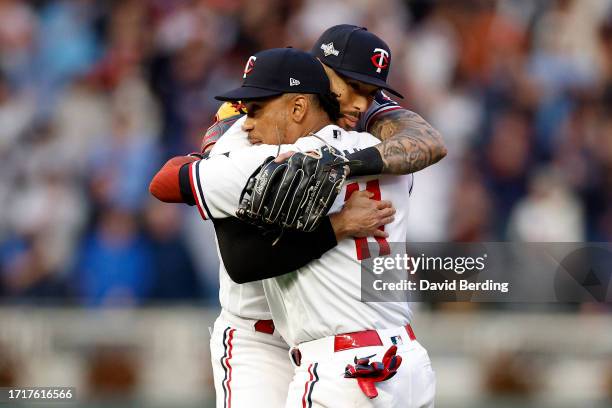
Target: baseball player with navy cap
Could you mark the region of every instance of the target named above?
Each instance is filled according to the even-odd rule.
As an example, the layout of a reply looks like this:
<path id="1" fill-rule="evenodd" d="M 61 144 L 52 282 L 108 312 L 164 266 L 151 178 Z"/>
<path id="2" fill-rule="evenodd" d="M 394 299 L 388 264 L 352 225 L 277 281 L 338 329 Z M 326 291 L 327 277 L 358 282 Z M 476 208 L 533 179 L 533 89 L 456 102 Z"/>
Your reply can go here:
<path id="1" fill-rule="evenodd" d="M 381 88 L 398 95 L 386 82 L 392 55 L 384 42 L 371 43 L 371 50 L 362 52 L 357 63 L 349 57 L 365 37 L 376 40 L 376 36 L 359 27 L 343 25 L 327 31 L 314 45 L 311 54 L 317 56 L 328 78 L 328 85 L 340 103 L 340 117 L 336 122 L 344 128 L 367 129 L 384 142 L 358 152 L 369 152 L 364 157 L 378 156 L 371 160 L 361 160 L 372 165 L 361 170 L 363 174 L 387 173 L 392 174 L 411 173 L 435 163 L 445 155 L 444 146 L 437 132 L 418 115 L 401 107 L 382 93 Z M 261 282 L 238 284 L 232 281 L 223 265 L 220 272 L 221 287 L 220 296 L 222 311 L 217 320 L 211 341 L 211 349 L 217 395 L 217 406 L 250 406 L 249 401 L 259 397 L 265 399 L 267 406 L 283 406 L 293 371 L 286 357 L 289 348 L 274 326 Z M 226 154 L 252 145 L 247 135 L 258 133 L 243 127 L 248 120 L 243 104 L 225 104 L 219 111 L 216 122 L 208 131 L 201 147 L 213 156 Z M 243 78 L 249 90 L 263 97 L 270 89 L 263 90 L 253 81 L 266 76 L 259 69 L 265 67 L 266 59 L 257 54 L 246 60 Z M 184 188 L 189 194 L 165 201 L 196 204 L 204 218 L 208 220 L 205 200 L 195 182 L 194 187 Z M 301 87 L 300 92 L 306 92 L 308 86 L 316 86 L 302 76 L 290 74 L 282 79 L 283 92 L 292 92 Z M 194 176 L 196 181 L 200 171 L 195 173 L 189 157 L 180 168 L 181 180 Z M 278 143 L 279 135 L 274 129 L 268 132 L 259 132 L 266 143 Z M 325 237 L 312 233 L 311 246 L 320 245 L 324 249 Z M 329 112 L 335 111 L 326 99 L 310 93 Z M 265 253 L 266 248 L 261 248 L 261 257 L 269 260 L 271 270 L 275 261 Z M 237 94 L 223 94 L 219 98 L 237 98 Z M 242 258 L 241 254 L 235 254 L 231 259 Z M 378 53 L 376 47 L 389 52 Z M 280 94 L 281 87 L 271 90 Z M 280 76 L 275 75 L 268 86 Z M 362 75 L 360 80 L 350 76 Z M 334 57 L 342 57 L 338 63 Z M 392 143 L 395 149 L 387 148 Z"/>
<path id="2" fill-rule="evenodd" d="M 390 87 L 387 81 L 391 59 L 391 50 L 383 40 L 365 29 L 367 28 L 344 24 L 331 27 L 323 33 L 312 48 L 311 53 L 327 66 L 331 68 L 338 74 L 386 90 L 396 96 L 404 98 L 399 92 Z"/>
<path id="3" fill-rule="evenodd" d="M 227 221 L 224 217 L 215 218 L 216 208 L 208 205 L 211 194 L 220 200 L 242 185 L 240 177 L 223 177 L 231 183 L 216 183 L 214 193 L 208 188 L 214 185 L 204 180 L 215 173 L 204 172 L 204 160 L 187 165 L 182 180 L 183 189 L 191 190 L 196 203 L 204 219 L 213 219 L 221 258 L 220 285 L 220 300 L 222 311 L 214 326 L 210 344 L 218 407 L 238 407 L 257 406 L 253 399 L 265 401 L 258 405 L 284 407 L 294 370 L 288 357 L 289 347 L 274 326 L 261 281 L 238 284 L 228 274 L 228 264 L 247 259 L 252 266 L 254 259 L 236 251 L 238 243 L 228 238 Z M 310 115 L 310 131 L 318 130 L 322 121 L 337 120 L 340 106 L 330 93 L 330 84 L 321 64 L 309 54 L 292 48 L 265 50 L 250 57 L 245 67 L 242 86 L 218 96 L 219 100 L 240 100 L 248 102 L 249 114 L 239 120 L 212 149 L 211 157 L 226 157 L 234 152 L 252 149 L 251 141 L 260 144 L 293 143 L 301 134 L 297 134 L 294 127 L 288 128 L 285 120 L 290 113 L 282 109 L 294 107 L 291 103 L 303 103 L 320 107 L 319 116 Z M 274 126 L 266 129 L 259 128 L 247 134 L 243 129 L 249 130 L 254 116 L 261 121 L 261 112 L 257 113 L 257 103 L 272 103 L 278 108 L 265 113 L 276 115 Z M 310 243 L 308 250 L 321 244 L 321 253 L 337 244 L 332 231 L 330 243 L 329 233 Z M 244 163 L 248 167 L 257 163 L 258 156 L 247 154 Z M 249 268 L 252 274 L 271 270 L 274 256 L 270 256 L 270 267 L 265 270 Z M 224 205 L 233 206 L 233 199 L 229 195 Z M 293 96 L 288 99 L 279 96 L 284 94 Z M 256 256 L 268 259 L 262 252 Z M 253 240 L 262 240 L 258 235 Z M 229 251 L 230 256 L 222 256 Z"/>
<path id="4" fill-rule="evenodd" d="M 405 114 L 396 113 L 399 119 L 406 114 L 406 110 L 384 94 L 383 89 L 402 99 L 402 95 L 388 84 L 387 79 L 391 65 L 391 50 L 383 40 L 369 31 L 365 28 L 346 24 L 329 27 L 312 46 L 311 53 L 323 63 L 327 74 L 330 79 L 333 92 L 337 95 L 342 107 L 343 117 L 337 124 L 349 130 L 370 131 L 369 125 L 370 119 L 377 117 L 382 118 L 384 112 L 403 111 Z M 426 129 L 425 122 L 420 122 L 421 127 Z M 411 115 L 415 121 L 421 119 Z"/>
<path id="5" fill-rule="evenodd" d="M 446 155 L 446 149 L 439 133 L 434 129 L 417 114 L 401 106 L 389 97 L 384 91 L 399 97 L 403 96 L 387 82 L 392 59 L 391 50 L 383 40 L 363 27 L 345 24 L 341 24 L 330 28 L 323 33 L 309 52 L 321 62 L 330 82 L 330 88 L 340 104 L 340 117 L 335 123 L 347 130 L 368 131 L 383 142 L 349 159 L 366 164 L 362 169 L 352 168 L 353 174 L 402 174 L 413 173 L 434 164 Z M 203 141 L 202 149 L 210 149 L 224 134 L 228 144 L 241 147 L 248 146 L 245 132 L 239 132 L 237 125 L 232 132 L 226 132 L 246 111 L 234 110 L 223 106 L 221 110 L 235 113 L 222 116 L 209 130 Z M 245 66 L 245 74 L 250 71 L 256 61 L 252 55 Z"/>
<path id="6" fill-rule="evenodd" d="M 432 407 L 436 380 L 427 353 L 417 340 L 411 325 L 412 314 L 407 304 L 395 302 L 362 303 L 360 288 L 361 261 L 375 255 L 389 254 L 389 243 L 385 238 L 372 240 L 377 252 L 368 248 L 367 239 L 341 239 L 337 246 L 324 253 L 321 257 L 287 274 L 271 276 L 264 271 L 250 270 L 246 279 L 266 279 L 262 283 L 275 328 L 289 345 L 293 346 L 295 370 L 288 392 L 286 407 Z M 261 139 L 261 145 L 231 151 L 225 155 L 214 155 L 190 165 L 190 184 L 194 185 L 205 215 L 216 222 L 235 215 L 243 188 L 252 172 L 268 157 L 280 151 L 312 151 L 329 144 L 339 151 L 362 151 L 376 145 L 379 141 L 369 133 L 344 130 L 331 122 L 339 106 L 299 102 L 305 96 L 291 91 L 300 86 L 303 92 L 319 97 L 328 93 L 328 80 L 319 63 L 307 54 L 291 50 L 270 50 L 257 54 L 253 69 L 247 75 L 242 86 L 216 97 L 221 100 L 235 98 L 244 101 L 249 113 L 241 127 L 252 137 Z M 397 210 L 394 221 L 385 226 L 391 241 L 402 242 L 406 237 L 408 204 L 413 175 L 370 175 L 354 178 L 343 187 L 332 206 L 331 212 L 337 212 L 356 191 L 367 190 L 378 199 L 390 199 Z M 281 129 L 280 138 L 269 131 L 275 128 Z M 232 273 L 231 277 L 241 281 L 246 278 Z M 259 68 L 275 74 L 257 74 Z M 305 79 L 303 86 L 291 84 Z M 221 241 L 220 252 L 226 254 Z"/>

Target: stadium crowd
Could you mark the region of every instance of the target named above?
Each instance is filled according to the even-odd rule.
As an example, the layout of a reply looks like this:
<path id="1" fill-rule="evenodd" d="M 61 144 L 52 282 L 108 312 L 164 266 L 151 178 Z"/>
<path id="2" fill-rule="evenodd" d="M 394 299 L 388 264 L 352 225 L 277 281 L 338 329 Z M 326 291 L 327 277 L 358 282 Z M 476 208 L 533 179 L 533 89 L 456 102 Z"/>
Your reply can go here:
<path id="1" fill-rule="evenodd" d="M 0 0 L 0 300 L 5 303 L 60 302 L 94 307 L 139 305 L 162 301 L 187 301 L 216 305 L 216 253 L 209 227 L 200 221 L 196 209 L 158 203 L 148 195 L 148 181 L 160 165 L 171 156 L 195 151 L 218 106 L 212 95 L 239 84 L 245 60 L 257 50 L 290 45 L 307 50 L 326 27 L 343 22 L 362 25 L 386 39 L 394 53 L 390 81 L 407 97 L 401 104 L 421 114 L 443 133 L 450 155 L 442 162 L 416 176 L 411 241 L 612 241 L 612 0 L 414 0 L 410 1 L 310 0 L 206 0 L 44 1 Z"/>

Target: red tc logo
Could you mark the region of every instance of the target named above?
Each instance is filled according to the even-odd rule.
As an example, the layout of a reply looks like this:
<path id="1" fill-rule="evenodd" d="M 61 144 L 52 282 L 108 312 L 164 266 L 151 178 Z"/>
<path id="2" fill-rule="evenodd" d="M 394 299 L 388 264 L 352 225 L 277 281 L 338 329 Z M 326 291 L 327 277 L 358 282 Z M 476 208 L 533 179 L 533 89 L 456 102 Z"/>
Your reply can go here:
<path id="1" fill-rule="evenodd" d="M 254 56 L 250 56 L 245 66 L 244 70 L 243 79 L 246 78 L 249 73 L 253 70 L 256 59 L 256 57 Z"/>
<path id="2" fill-rule="evenodd" d="M 381 73 L 381 70 L 387 68 L 389 64 L 389 52 L 384 49 L 379 48 L 375 48 L 373 52 L 375 54 L 371 57 L 371 61 L 376 68 L 376 73 Z"/>

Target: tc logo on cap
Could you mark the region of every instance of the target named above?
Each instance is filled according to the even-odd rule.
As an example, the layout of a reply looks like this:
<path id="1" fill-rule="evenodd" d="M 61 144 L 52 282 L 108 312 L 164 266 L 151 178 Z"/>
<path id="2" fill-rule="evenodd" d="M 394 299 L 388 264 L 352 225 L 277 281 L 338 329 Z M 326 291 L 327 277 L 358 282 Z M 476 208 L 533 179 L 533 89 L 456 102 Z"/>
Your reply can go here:
<path id="1" fill-rule="evenodd" d="M 244 70 L 243 79 L 247 77 L 248 74 L 253 70 L 255 62 L 257 58 L 254 56 L 250 56 L 245 66 Z"/>
<path id="2" fill-rule="evenodd" d="M 389 52 L 384 49 L 380 48 L 375 48 L 373 52 L 375 54 L 371 57 L 371 61 L 376 68 L 376 73 L 381 73 L 382 69 L 388 68 L 389 62 Z"/>

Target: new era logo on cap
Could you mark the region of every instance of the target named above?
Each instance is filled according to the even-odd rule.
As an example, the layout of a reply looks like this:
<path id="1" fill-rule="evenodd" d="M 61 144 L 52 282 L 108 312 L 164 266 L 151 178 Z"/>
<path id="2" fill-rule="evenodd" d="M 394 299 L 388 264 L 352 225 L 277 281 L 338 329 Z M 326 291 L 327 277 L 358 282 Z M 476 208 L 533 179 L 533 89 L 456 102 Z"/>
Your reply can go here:
<path id="1" fill-rule="evenodd" d="M 296 79 L 292 78 L 291 77 L 289 82 L 290 86 L 295 86 L 300 85 L 300 81 Z"/>

